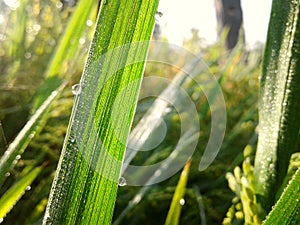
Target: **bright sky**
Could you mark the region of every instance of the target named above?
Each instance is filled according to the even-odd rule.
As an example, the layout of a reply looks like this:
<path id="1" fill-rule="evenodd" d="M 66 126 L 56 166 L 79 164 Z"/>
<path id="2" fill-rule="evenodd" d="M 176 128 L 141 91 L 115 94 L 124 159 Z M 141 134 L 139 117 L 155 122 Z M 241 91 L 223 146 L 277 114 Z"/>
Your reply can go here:
<path id="1" fill-rule="evenodd" d="M 214 4 L 214 0 L 160 0 L 159 10 L 164 14 L 159 21 L 162 27 L 162 32 L 168 39 L 171 42 L 178 45 L 182 44 L 183 37 L 189 37 L 191 28 L 195 28 L 199 29 L 199 36 L 205 38 L 210 43 L 216 41 L 216 18 Z M 251 46 L 257 42 L 265 42 L 271 8 L 271 4 L 272 0 L 241 0 L 243 10 L 245 34 L 247 43 Z"/>

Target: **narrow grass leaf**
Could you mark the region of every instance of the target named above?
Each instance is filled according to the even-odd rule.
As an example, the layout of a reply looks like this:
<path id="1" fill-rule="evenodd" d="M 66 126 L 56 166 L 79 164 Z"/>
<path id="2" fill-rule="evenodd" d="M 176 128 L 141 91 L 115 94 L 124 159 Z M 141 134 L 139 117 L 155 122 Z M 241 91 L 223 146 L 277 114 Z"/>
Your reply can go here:
<path id="1" fill-rule="evenodd" d="M 73 14 L 71 17 L 69 22 L 52 56 L 45 72 L 44 76 L 46 80 L 38 93 L 35 101 L 34 110 L 35 111 L 51 93 L 54 90 L 60 85 L 62 84 L 65 74 L 67 62 L 73 57 L 75 53 L 78 48 L 79 43 L 79 39 L 81 38 L 86 27 L 86 23 L 90 14 L 91 14 L 92 10 L 95 5 L 96 1 L 92 0 L 80 0 L 77 5 Z"/>
<path id="2" fill-rule="evenodd" d="M 58 76 L 62 77 L 61 70 L 62 72 L 63 63 L 66 62 L 72 58 L 79 44 L 79 40 L 82 36 L 85 29 L 88 18 L 91 13 L 96 1 L 92 0 L 84 1 L 85 0 L 80 0 L 77 5 L 75 10 L 66 28 L 52 57 L 46 71 L 45 76 L 46 78 L 50 78 L 54 76 Z"/>
<path id="3" fill-rule="evenodd" d="M 276 224 L 285 225 L 299 225 L 300 223 L 300 169 L 298 169 L 294 176 L 273 209 L 267 217 L 263 224 L 266 225 L 272 225 Z"/>
<path id="4" fill-rule="evenodd" d="M 26 28 L 27 24 L 26 23 L 28 15 L 28 13 L 26 9 L 26 5 L 28 4 L 28 0 L 20 0 L 19 3 L 20 4 L 18 8 L 17 8 L 12 16 L 12 19 L 16 20 L 15 24 L 16 26 L 11 35 L 12 41 L 12 43 L 10 47 L 10 55 L 15 61 L 15 63 L 20 63 L 20 62 L 24 57 L 24 50 L 23 46 L 25 46 L 26 32 Z M 16 74 L 12 74 L 10 75 L 14 75 Z M 9 78 L 13 78 L 12 76 Z"/>
<path id="5" fill-rule="evenodd" d="M 299 115 L 300 107 L 300 73 L 300 0 L 290 1 L 273 0 L 273 2 L 266 46 L 264 55 L 262 75 L 261 80 L 261 94 L 259 104 L 259 133 L 257 150 L 254 169 L 255 177 L 256 192 L 258 196 L 258 200 L 267 213 L 274 203 L 276 192 L 279 188 L 286 174 L 291 154 L 296 150 L 296 146 L 300 124 L 300 119 Z"/>
<path id="6" fill-rule="evenodd" d="M 196 186 L 194 186 L 193 190 L 197 198 L 197 200 L 199 207 L 199 212 L 201 220 L 201 225 L 206 225 L 206 220 L 205 209 L 202 196 L 198 187 Z"/>
<path id="7" fill-rule="evenodd" d="M 32 116 L 28 121 L 21 131 L 19 132 L 17 136 L 12 143 L 10 143 L 7 149 L 3 155 L 0 160 L 0 186 L 2 185 L 6 177 L 6 173 L 10 171 L 14 165 L 17 156 L 22 154 L 30 142 L 34 137 L 40 130 L 43 125 L 46 121 L 47 115 L 52 104 L 57 98 L 64 88 L 66 83 L 63 83 L 57 90 L 52 92 L 52 93 L 46 100 Z"/>
<path id="8" fill-rule="evenodd" d="M 171 204 L 166 220 L 165 225 L 178 225 L 179 223 L 180 215 L 182 207 L 185 203 L 184 197 L 186 186 L 188 179 L 189 171 L 191 163 L 191 161 L 189 161 L 185 166 L 181 174 L 179 181 L 175 190 Z"/>
<path id="9" fill-rule="evenodd" d="M 0 201 L 0 218 L 4 218 L 7 214 L 14 206 L 19 199 L 23 196 L 25 192 L 27 187 L 32 183 L 42 170 L 42 167 L 37 167 L 21 179 L 15 184 L 6 192 L 4 194 L 1 198 Z"/>
<path id="10" fill-rule="evenodd" d="M 76 98 L 61 156 L 49 199 L 43 224 L 110 224 L 111 220 L 118 186 L 118 181 L 127 139 L 135 109 L 147 52 L 154 25 L 154 18 L 158 4 L 158 0 L 144 0 L 140 1 L 132 0 L 121 0 L 117 1 L 103 1 L 101 5 L 95 33 L 91 46 L 85 69 L 80 83 L 75 94 Z"/>
<path id="11" fill-rule="evenodd" d="M 5 151 L 7 147 L 7 143 L 4 131 L 2 125 L 1 120 L 0 123 L 0 154 L 2 155 Z"/>

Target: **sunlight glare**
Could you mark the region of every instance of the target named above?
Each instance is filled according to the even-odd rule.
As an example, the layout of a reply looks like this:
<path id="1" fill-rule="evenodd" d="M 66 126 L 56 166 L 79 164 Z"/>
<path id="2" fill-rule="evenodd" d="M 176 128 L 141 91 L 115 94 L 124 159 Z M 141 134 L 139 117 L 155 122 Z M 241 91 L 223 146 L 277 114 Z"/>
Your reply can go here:
<path id="1" fill-rule="evenodd" d="M 180 0 L 175 0 L 171 2 L 166 0 L 160 0 L 159 9 L 163 14 L 163 15 L 159 23 L 161 26 L 162 35 L 167 37 L 168 41 L 181 46 L 184 38 L 189 38 L 191 35 L 191 29 L 195 28 L 199 30 L 199 36 L 205 39 L 207 44 L 214 43 L 217 39 L 216 32 L 216 14 L 213 0 Z M 246 40 L 249 45 L 253 45 L 257 42 L 265 42 L 271 7 L 271 0 L 262 1 L 258 0 L 241 0 L 244 19 L 244 25 L 246 36 Z"/>
<path id="2" fill-rule="evenodd" d="M 17 9 L 20 5 L 20 1 L 18 0 L 4 0 L 4 3 L 12 10 L 13 10 Z"/>

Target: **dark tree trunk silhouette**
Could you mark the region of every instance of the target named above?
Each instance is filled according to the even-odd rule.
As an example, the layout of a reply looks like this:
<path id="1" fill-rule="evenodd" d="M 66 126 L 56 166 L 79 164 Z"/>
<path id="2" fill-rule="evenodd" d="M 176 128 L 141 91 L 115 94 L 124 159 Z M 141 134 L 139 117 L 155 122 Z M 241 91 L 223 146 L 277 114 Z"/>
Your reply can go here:
<path id="1" fill-rule="evenodd" d="M 228 29 L 228 33 L 225 40 L 226 49 L 230 50 L 234 48 L 236 45 L 240 36 L 243 40 L 244 38 L 243 34 L 239 31 L 242 31 L 243 15 L 241 5 L 241 1 L 239 0 L 215 0 L 216 13 L 217 17 L 218 33 L 218 39 L 220 40 L 222 35 L 223 35 L 224 30 Z"/>

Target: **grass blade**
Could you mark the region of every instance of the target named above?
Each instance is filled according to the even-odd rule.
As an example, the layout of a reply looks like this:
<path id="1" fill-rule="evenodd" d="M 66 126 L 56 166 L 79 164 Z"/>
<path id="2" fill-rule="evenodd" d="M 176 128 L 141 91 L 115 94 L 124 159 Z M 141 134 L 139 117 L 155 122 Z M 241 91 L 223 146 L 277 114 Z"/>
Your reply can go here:
<path id="1" fill-rule="evenodd" d="M 1 197 L 0 202 L 0 218 L 2 218 L 3 219 L 6 215 L 13 207 L 16 203 L 22 196 L 25 193 L 26 189 L 34 180 L 39 174 L 42 170 L 42 167 L 37 167 L 21 179 L 13 186 Z"/>
<path id="2" fill-rule="evenodd" d="M 0 186 L 2 185 L 6 177 L 5 174 L 11 170 L 14 164 L 14 161 L 18 155 L 22 154 L 28 145 L 35 135 L 39 132 L 41 128 L 43 123 L 45 123 L 47 115 L 52 104 L 56 99 L 65 87 L 65 82 L 57 90 L 53 92 L 39 108 L 36 112 L 30 119 L 19 133 L 12 143 L 11 142 L 4 154 L 0 160 Z"/>
<path id="3" fill-rule="evenodd" d="M 268 35 L 263 63 L 263 67 L 261 81 L 261 91 L 259 117 L 259 137 L 254 169 L 255 175 L 256 192 L 259 198 L 258 199 L 266 212 L 268 212 L 274 203 L 276 192 L 279 188 L 286 174 L 291 154 L 296 150 L 296 146 L 300 124 L 300 119 L 299 115 L 300 107 L 300 78 L 299 74 L 300 68 L 300 59 L 299 55 L 300 49 L 300 1 L 287 1 L 273 0 L 272 13 L 269 26 Z"/>
<path id="4" fill-rule="evenodd" d="M 50 78 L 54 76 L 62 76 L 61 72 L 63 63 L 71 59 L 74 54 L 76 49 L 79 44 L 79 39 L 81 38 L 83 31 L 86 26 L 86 22 L 94 6 L 96 1 L 92 0 L 85 1 L 81 0 L 78 4 L 74 13 L 70 19 L 69 23 L 63 34 L 57 47 L 55 51 L 47 68 L 45 75 L 46 78 Z"/>
<path id="5" fill-rule="evenodd" d="M 272 225 L 276 224 L 285 225 L 296 225 L 300 224 L 300 173 L 300 169 L 298 169 L 293 178 L 290 182 L 286 189 L 283 193 L 279 200 L 276 204 L 274 208 L 267 217 L 266 221 L 262 224 L 267 225 Z"/>
<path id="6" fill-rule="evenodd" d="M 188 179 L 189 171 L 191 163 L 191 161 L 189 161 L 185 166 L 182 172 L 177 186 L 175 190 L 169 211 L 167 217 L 165 224 L 166 225 L 178 225 L 179 223 L 180 215 L 182 207 L 185 203 L 183 198 L 185 193 L 186 186 Z"/>
<path id="7" fill-rule="evenodd" d="M 158 4 L 157 0 L 129 1 L 121 0 L 119 1 L 103 1 L 101 7 L 94 37 L 85 69 L 78 90 L 67 134 L 51 192 L 44 219 L 44 224 L 110 224 L 112 216 L 122 161 L 126 145 L 126 141 L 130 128 L 135 108 L 146 56 L 154 24 L 154 17 Z"/>
<path id="8" fill-rule="evenodd" d="M 20 6 L 16 9 L 14 16 L 13 14 L 13 19 L 15 19 L 17 23 L 15 23 L 17 27 L 13 30 L 12 39 L 13 41 L 11 46 L 10 47 L 10 55 L 16 62 L 18 65 L 23 58 L 24 56 L 24 49 L 19 47 L 24 45 L 26 37 L 26 24 L 28 13 L 26 9 L 26 4 L 28 4 L 28 0 L 22 0 L 19 2 Z M 14 75 L 16 74 L 11 74 Z M 9 77 L 12 78 L 14 77 Z"/>
<path id="9" fill-rule="evenodd" d="M 5 151 L 7 147 L 7 143 L 4 131 L 2 125 L 1 120 L 0 123 L 0 154 L 2 155 Z"/>
<path id="10" fill-rule="evenodd" d="M 78 4 L 60 40 L 55 50 L 47 67 L 46 71 L 44 75 L 46 79 L 44 84 L 39 91 L 35 101 L 34 110 L 36 110 L 42 103 L 51 93 L 54 90 L 63 82 L 64 71 L 66 71 L 66 67 L 65 63 L 73 57 L 78 47 L 80 39 L 86 26 L 86 22 L 94 6 L 96 1 L 92 0 L 85 1 L 81 0 Z"/>

